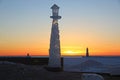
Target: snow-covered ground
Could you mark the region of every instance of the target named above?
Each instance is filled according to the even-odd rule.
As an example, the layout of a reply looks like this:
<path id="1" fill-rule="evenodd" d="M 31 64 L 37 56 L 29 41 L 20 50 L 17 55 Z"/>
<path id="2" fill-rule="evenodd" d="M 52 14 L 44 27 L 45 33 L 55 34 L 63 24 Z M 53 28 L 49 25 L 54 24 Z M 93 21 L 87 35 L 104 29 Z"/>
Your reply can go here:
<path id="1" fill-rule="evenodd" d="M 64 64 L 63 62 L 64 67 L 64 71 L 77 72 L 88 72 L 103 73 L 110 73 L 112 75 L 120 75 L 120 57 L 64 57 Z"/>

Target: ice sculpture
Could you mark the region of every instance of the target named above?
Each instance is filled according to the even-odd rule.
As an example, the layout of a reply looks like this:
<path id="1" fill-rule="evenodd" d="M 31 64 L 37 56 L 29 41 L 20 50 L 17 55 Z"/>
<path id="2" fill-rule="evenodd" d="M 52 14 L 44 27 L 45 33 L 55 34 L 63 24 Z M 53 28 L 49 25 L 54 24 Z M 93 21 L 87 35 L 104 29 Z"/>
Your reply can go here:
<path id="1" fill-rule="evenodd" d="M 59 9 L 59 7 L 55 4 L 50 8 L 52 9 L 52 13 L 53 15 L 49 17 L 53 19 L 51 32 L 50 43 L 49 56 L 49 58 L 48 67 L 55 68 L 61 68 L 61 57 L 60 44 L 59 32 L 58 25 L 58 19 L 59 19 L 62 17 L 58 15 Z"/>

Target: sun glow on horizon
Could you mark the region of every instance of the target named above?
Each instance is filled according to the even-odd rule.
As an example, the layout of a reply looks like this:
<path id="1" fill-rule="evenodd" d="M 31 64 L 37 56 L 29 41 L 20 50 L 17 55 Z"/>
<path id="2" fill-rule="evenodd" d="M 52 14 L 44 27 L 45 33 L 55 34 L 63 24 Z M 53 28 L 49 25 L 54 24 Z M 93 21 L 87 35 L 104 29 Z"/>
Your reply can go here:
<path id="1" fill-rule="evenodd" d="M 62 54 L 67 55 L 74 55 L 72 56 L 77 55 L 81 55 L 81 51 L 68 50 L 62 52 L 64 53 Z"/>
<path id="2" fill-rule="evenodd" d="M 53 0 L 29 0 L 23 1 L 25 0 L 0 0 L 0 8 L 1 12 L 0 19 L 0 56 L 16 56 L 20 55 L 26 56 L 29 52 L 30 56 L 34 55 L 38 55 L 42 56 L 45 55 L 49 56 L 50 42 L 52 24 L 52 20 L 48 17 L 52 16 L 52 12 L 50 8 L 53 4 L 51 3 L 55 2 L 60 8 L 59 14 L 62 16 L 62 19 L 58 21 L 59 28 L 60 46 L 60 51 L 62 56 L 81 56 L 81 55 L 85 56 L 86 54 L 86 49 L 88 46 L 89 50 L 89 55 L 92 56 L 120 56 L 120 25 L 120 5 L 118 1 L 116 0 L 109 0 L 111 1 L 105 0 L 79 0 L 73 1 L 75 0 L 69 0 L 69 5 L 67 0 L 58 0 L 51 2 Z M 73 4 L 73 6 L 70 5 Z"/>

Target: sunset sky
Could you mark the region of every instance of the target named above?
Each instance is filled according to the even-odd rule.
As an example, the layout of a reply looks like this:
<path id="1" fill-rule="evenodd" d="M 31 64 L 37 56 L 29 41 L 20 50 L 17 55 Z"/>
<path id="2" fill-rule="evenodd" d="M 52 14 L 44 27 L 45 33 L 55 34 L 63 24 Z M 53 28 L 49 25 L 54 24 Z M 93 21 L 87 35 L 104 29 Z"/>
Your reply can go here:
<path id="1" fill-rule="evenodd" d="M 26 55 L 28 53 L 31 55 L 47 55 L 50 53 L 48 52 L 49 48 L 52 19 L 49 18 L 52 14 L 52 12 L 50 8 L 53 4 L 57 4 L 60 8 L 59 13 L 59 15 L 63 17 L 59 20 L 60 37 L 61 43 L 61 54 L 64 55 L 85 55 L 86 48 L 88 47 L 89 49 L 90 55 L 112 55 L 116 56 L 119 55 L 120 57 L 120 0 L 0 0 L 0 56 Z"/>

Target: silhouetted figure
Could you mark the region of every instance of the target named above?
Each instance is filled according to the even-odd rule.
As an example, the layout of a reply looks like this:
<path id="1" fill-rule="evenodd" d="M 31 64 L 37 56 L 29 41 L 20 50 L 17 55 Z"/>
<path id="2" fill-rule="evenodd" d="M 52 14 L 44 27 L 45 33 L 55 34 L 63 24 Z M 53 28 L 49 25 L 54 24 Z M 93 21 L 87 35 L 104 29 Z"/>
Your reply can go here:
<path id="1" fill-rule="evenodd" d="M 86 57 L 89 57 L 89 50 L 90 49 L 86 48 Z"/>
<path id="2" fill-rule="evenodd" d="M 27 64 L 31 64 L 31 58 L 29 53 L 27 53 L 26 58 L 25 64 L 26 63 Z"/>
<path id="3" fill-rule="evenodd" d="M 29 53 L 27 53 L 27 57 L 30 57 Z"/>

